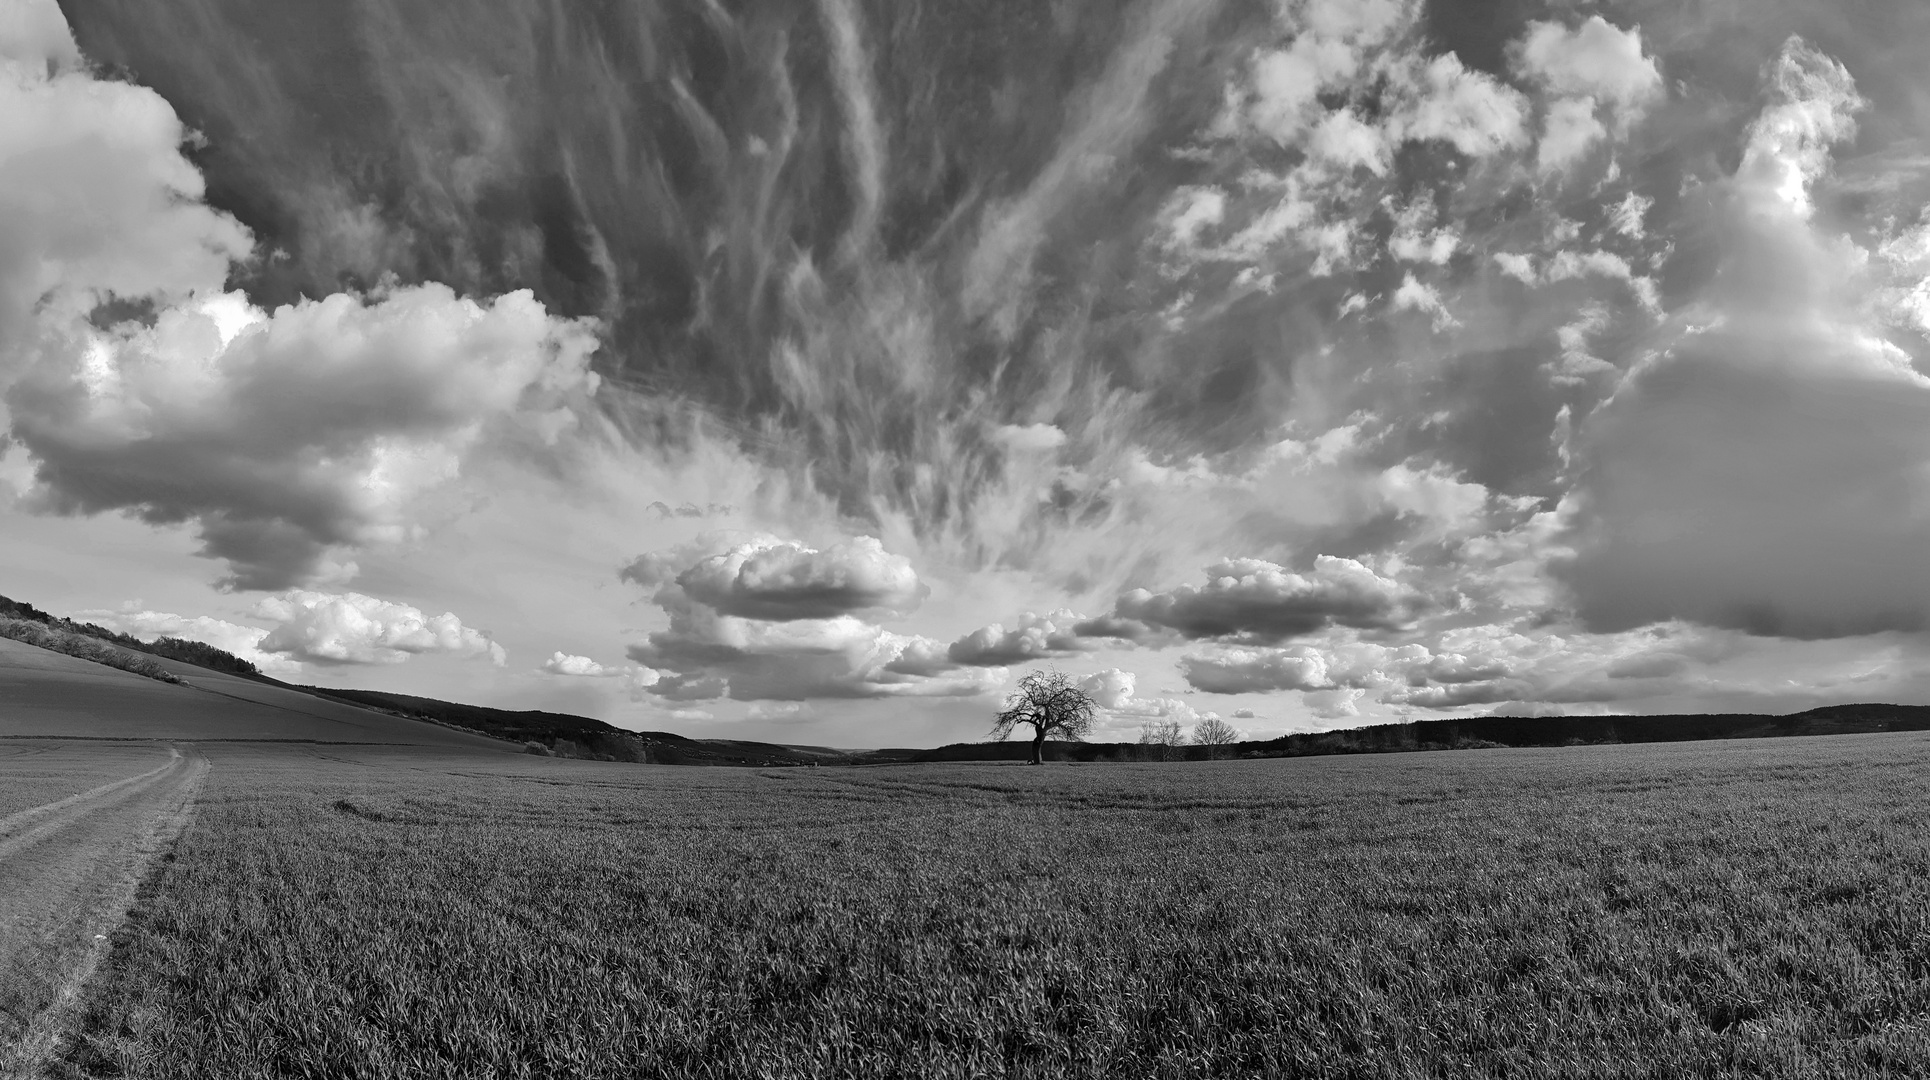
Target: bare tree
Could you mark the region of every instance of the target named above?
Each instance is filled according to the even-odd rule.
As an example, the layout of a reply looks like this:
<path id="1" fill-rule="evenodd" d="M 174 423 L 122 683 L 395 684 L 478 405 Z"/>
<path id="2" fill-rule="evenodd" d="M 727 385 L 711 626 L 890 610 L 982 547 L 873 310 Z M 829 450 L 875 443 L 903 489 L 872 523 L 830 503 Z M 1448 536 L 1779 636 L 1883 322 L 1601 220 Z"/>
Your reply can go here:
<path id="1" fill-rule="evenodd" d="M 1208 715 L 1194 726 L 1191 737 L 1194 744 L 1211 748 L 1214 756 L 1218 756 L 1218 749 L 1239 742 L 1243 734 L 1227 721 L 1215 715 Z"/>
<path id="2" fill-rule="evenodd" d="M 1054 670 L 1048 672 L 1034 671 L 1021 678 L 1019 690 L 1008 697 L 1005 709 L 998 714 L 992 733 L 994 739 L 1005 740 L 1021 724 L 1030 725 L 1033 731 L 1031 764 L 1041 764 L 1043 743 L 1049 737 L 1081 741 L 1096 721 L 1098 707 L 1092 698 L 1065 673 Z"/>
<path id="3" fill-rule="evenodd" d="M 1158 722 L 1148 722 L 1142 725 L 1139 742 L 1142 758 L 1171 760 L 1179 754 L 1178 748 L 1185 744 L 1186 739 L 1179 721 L 1169 718 Z"/>

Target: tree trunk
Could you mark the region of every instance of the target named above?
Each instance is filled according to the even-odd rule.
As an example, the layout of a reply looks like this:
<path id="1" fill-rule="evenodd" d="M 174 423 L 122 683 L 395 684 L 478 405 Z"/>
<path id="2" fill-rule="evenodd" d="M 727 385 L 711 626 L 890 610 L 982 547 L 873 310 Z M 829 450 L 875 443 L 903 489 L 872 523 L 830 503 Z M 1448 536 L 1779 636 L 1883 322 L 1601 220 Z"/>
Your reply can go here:
<path id="1" fill-rule="evenodd" d="M 1030 764 L 1039 765 L 1043 764 L 1042 751 L 1046 733 L 1043 728 L 1035 728 L 1035 735 L 1033 740 Z"/>

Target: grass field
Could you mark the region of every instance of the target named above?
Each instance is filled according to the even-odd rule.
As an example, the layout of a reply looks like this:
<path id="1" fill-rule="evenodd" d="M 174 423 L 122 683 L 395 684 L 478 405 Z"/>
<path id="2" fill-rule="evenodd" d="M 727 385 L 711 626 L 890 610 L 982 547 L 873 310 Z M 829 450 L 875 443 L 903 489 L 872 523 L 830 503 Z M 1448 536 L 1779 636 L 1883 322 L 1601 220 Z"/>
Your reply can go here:
<path id="1" fill-rule="evenodd" d="M 76 741 L 0 739 L 0 820 L 29 808 L 48 804 L 160 765 L 169 757 L 166 748 L 156 744 L 122 743 L 95 745 Z"/>
<path id="2" fill-rule="evenodd" d="M 72 1074 L 157 1077 L 704 1076 L 1861 1076 L 1930 1074 L 1930 737 L 1886 736 L 1162 765 L 952 766 L 770 770 L 677 769 L 414 750 L 219 747 L 199 815 L 116 945 L 66 1069 Z"/>

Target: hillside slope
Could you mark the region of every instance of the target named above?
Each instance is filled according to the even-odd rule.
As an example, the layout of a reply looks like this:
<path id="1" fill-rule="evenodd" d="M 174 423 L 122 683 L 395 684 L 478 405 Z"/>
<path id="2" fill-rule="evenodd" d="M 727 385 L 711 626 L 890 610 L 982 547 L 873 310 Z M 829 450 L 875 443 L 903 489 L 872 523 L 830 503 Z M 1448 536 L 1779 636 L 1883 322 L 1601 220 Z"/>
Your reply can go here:
<path id="1" fill-rule="evenodd" d="M 830 749 L 794 747 L 740 740 L 694 739 L 663 731 L 630 731 L 587 717 L 533 710 L 513 711 L 378 691 L 350 690 L 303 686 L 296 689 L 317 696 L 392 711 L 399 715 L 417 716 L 519 742 L 537 742 L 557 754 L 659 764 L 765 766 L 845 763 L 849 756 Z"/>
<path id="2" fill-rule="evenodd" d="M 501 752 L 517 749 L 501 741 L 308 695 L 270 682 L 246 679 L 171 660 L 157 660 L 183 680 L 176 686 L 11 640 L 0 639 L 0 737 L 68 737 L 128 739 L 305 741 L 429 745 Z"/>

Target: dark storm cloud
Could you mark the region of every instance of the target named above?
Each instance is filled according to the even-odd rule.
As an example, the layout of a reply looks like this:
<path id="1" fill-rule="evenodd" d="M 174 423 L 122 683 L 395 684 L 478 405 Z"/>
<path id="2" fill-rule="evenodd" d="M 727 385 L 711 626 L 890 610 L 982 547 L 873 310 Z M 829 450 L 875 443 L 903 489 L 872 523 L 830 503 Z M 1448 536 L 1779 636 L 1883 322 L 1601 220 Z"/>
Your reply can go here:
<path id="1" fill-rule="evenodd" d="M 1737 174 L 1709 192 L 1706 231 L 1718 246 L 1720 259 L 1692 328 L 1661 348 L 1583 428 L 1572 535 L 1576 556 L 1558 567 L 1590 628 L 1613 631 L 1673 617 L 1765 635 L 1822 638 L 1930 627 L 1930 593 L 1922 562 L 1930 537 L 1921 509 L 1930 494 L 1930 381 L 1913 369 L 1866 298 L 1884 296 L 1890 267 L 1849 246 L 1816 220 L 1814 189 L 1827 187 L 1830 147 L 1850 138 L 1863 103 L 1846 68 L 1794 38 L 1766 72 L 1772 100 L 1755 121 Z"/>

